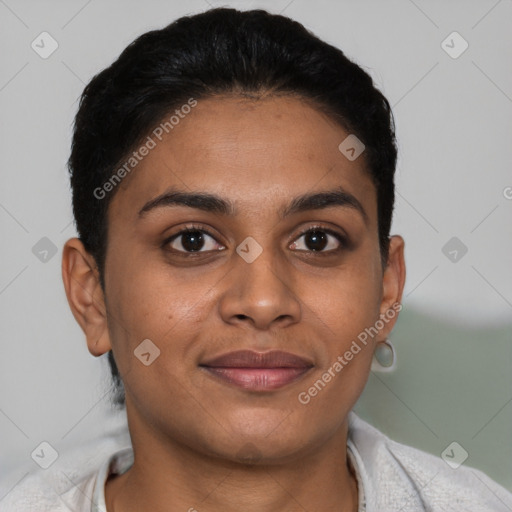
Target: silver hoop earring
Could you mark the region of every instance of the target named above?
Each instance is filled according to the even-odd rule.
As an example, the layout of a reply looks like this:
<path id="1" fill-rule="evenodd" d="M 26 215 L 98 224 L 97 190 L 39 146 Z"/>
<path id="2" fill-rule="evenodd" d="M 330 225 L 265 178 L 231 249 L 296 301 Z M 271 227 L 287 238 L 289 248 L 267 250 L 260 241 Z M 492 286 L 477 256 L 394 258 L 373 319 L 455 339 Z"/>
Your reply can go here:
<path id="1" fill-rule="evenodd" d="M 389 339 L 385 339 L 384 341 L 378 342 L 375 350 L 371 368 L 372 371 L 385 372 L 390 372 L 396 370 L 396 352 L 392 344 Z"/>

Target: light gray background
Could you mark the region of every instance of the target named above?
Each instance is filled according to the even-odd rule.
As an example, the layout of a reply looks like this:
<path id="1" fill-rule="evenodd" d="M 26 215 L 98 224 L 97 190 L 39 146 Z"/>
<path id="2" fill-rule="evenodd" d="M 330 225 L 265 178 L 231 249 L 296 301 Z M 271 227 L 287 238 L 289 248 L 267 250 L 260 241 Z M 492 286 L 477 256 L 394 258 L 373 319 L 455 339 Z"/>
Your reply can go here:
<path id="1" fill-rule="evenodd" d="M 470 454 L 464 464 L 481 469 L 512 491 L 512 199 L 512 0 L 459 1 L 393 0 L 389 1 L 279 0 L 274 2 L 160 1 L 31 1 L 0 0 L 0 43 L 3 50 L 0 71 L 0 138 L 2 261 L 0 268 L 1 349 L 0 368 L 0 435 L 1 475 L 0 499 L 35 465 L 29 454 L 42 441 L 48 441 L 60 452 L 122 424 L 124 417 L 109 412 L 108 394 L 109 376 L 105 359 L 95 359 L 87 352 L 84 336 L 68 308 L 61 279 L 60 264 L 63 243 L 74 235 L 66 163 L 69 154 L 71 125 L 83 87 L 95 74 L 115 60 L 124 47 L 144 31 L 162 27 L 181 15 L 198 12 L 212 6 L 262 7 L 297 19 L 324 39 L 337 46 L 369 72 L 394 107 L 400 154 L 397 175 L 397 203 L 393 231 L 406 239 L 407 280 L 401 316 L 392 338 L 399 358 L 395 373 L 372 373 L 355 412 L 394 439 L 438 455 L 454 440 Z M 48 59 L 42 59 L 30 46 L 43 30 L 49 32 L 60 46 Z M 470 44 L 467 50 L 454 60 L 440 44 L 455 30 Z M 42 237 L 48 237 L 59 250 L 44 263 L 31 250 Z M 469 251 L 454 263 L 441 250 L 454 235 Z"/>

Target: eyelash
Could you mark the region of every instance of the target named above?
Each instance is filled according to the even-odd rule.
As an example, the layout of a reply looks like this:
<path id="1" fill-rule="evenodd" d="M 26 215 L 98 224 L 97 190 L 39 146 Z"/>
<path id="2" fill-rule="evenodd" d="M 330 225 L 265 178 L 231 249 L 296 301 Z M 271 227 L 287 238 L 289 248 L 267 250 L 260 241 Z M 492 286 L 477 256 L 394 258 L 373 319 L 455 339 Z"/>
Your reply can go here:
<path id="1" fill-rule="evenodd" d="M 317 231 L 321 231 L 336 238 L 340 245 L 337 249 L 332 249 L 327 251 L 297 250 L 296 252 L 308 253 L 320 256 L 325 256 L 339 253 L 341 251 L 349 246 L 347 238 L 338 232 L 319 224 L 317 224 L 304 229 L 300 232 L 294 242 L 309 232 Z M 211 237 L 218 243 L 215 236 L 207 229 L 200 225 L 193 224 L 167 238 L 162 244 L 162 248 L 166 248 L 168 244 L 169 244 L 181 236 L 191 232 L 196 232 L 198 231 Z M 190 252 L 171 249 L 168 251 L 189 257 L 193 257 L 202 253 L 209 252 L 212 251 L 206 251 Z"/>

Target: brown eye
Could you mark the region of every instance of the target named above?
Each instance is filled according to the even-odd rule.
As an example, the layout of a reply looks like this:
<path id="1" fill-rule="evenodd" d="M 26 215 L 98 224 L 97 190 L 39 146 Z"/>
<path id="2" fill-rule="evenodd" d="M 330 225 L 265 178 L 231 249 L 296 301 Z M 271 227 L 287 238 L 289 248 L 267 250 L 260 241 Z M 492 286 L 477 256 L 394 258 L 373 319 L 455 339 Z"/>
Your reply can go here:
<path id="1" fill-rule="evenodd" d="M 318 227 L 316 228 L 311 228 L 307 230 L 300 235 L 299 239 L 304 238 L 303 242 L 294 241 L 290 248 L 301 251 L 322 252 L 327 252 L 339 250 L 341 248 L 345 245 L 345 240 L 342 235 L 327 229 Z"/>
<path id="2" fill-rule="evenodd" d="M 217 243 L 215 239 L 208 233 L 204 230 L 195 228 L 188 228 L 174 235 L 163 244 L 168 247 L 175 251 L 185 253 L 204 252 L 215 250 L 219 250 L 224 247 Z"/>

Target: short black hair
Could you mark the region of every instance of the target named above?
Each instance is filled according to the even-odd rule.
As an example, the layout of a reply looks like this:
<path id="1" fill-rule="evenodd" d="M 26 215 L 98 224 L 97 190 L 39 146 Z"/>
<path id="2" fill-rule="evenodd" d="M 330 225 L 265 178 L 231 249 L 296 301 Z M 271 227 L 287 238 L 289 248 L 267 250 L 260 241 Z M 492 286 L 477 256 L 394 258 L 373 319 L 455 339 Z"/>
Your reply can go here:
<path id="1" fill-rule="evenodd" d="M 240 11 L 232 8 L 216 8 L 194 15 L 182 17 L 163 28 L 145 33 L 128 45 L 115 62 L 92 78 L 83 91 L 75 119 L 71 152 L 68 164 L 71 179 L 73 210 L 78 235 L 85 248 L 93 257 L 98 269 L 101 286 L 105 292 L 104 268 L 107 246 L 108 206 L 118 187 L 112 187 L 107 195 L 104 187 L 118 167 L 167 115 L 190 101 L 221 95 L 256 96 L 266 94 L 297 96 L 312 103 L 365 144 L 364 161 L 377 191 L 378 229 L 382 266 L 386 265 L 389 248 L 389 236 L 394 205 L 394 177 L 397 155 L 394 120 L 389 102 L 375 86 L 369 74 L 337 48 L 321 40 L 299 23 L 286 17 L 261 10 Z M 110 350 L 108 358 L 117 393 L 113 403 L 124 405 L 124 389 L 113 355 Z"/>

